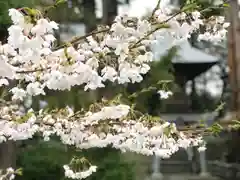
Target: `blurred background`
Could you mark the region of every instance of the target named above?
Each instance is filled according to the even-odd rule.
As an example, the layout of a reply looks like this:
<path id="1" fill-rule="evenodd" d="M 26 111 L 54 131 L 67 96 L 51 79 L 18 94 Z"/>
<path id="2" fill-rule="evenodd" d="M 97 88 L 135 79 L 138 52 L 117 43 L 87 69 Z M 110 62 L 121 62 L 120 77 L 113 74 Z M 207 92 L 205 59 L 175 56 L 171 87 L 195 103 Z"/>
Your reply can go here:
<path id="1" fill-rule="evenodd" d="M 220 44 L 216 45 L 206 42 L 200 42 L 196 40 L 197 34 L 193 34 L 190 39 L 179 47 L 175 47 L 168 50 L 165 42 L 159 41 L 153 48 L 155 60 L 151 65 L 151 69 L 140 84 L 131 84 L 123 86 L 112 84 L 107 85 L 106 89 L 92 92 L 85 92 L 79 87 L 75 87 L 71 91 L 59 92 L 49 92 L 47 97 L 37 97 L 31 100 L 36 110 L 46 105 L 49 109 L 70 105 L 76 110 L 87 107 L 92 103 L 104 98 L 108 99 L 112 98 L 117 94 L 121 92 L 129 103 L 136 103 L 136 109 L 154 116 L 158 116 L 167 121 L 175 122 L 179 126 L 191 126 L 204 121 L 210 126 L 217 122 L 224 122 L 238 117 L 240 108 L 240 96 L 238 90 L 240 86 L 239 65 L 240 59 L 240 42 L 238 8 L 237 1 L 231 0 L 232 6 L 227 11 L 211 10 L 205 16 L 224 15 L 231 24 L 229 31 L 228 38 Z M 54 138 L 46 143 L 38 137 L 17 144 L 10 142 L 0 145 L 0 168 L 5 168 L 10 166 L 23 168 L 23 176 L 17 176 L 17 180 L 61 180 L 65 179 L 62 165 L 68 163 L 74 155 L 84 156 L 99 167 L 97 172 L 87 179 L 92 180 L 119 180 L 172 179 L 176 180 L 199 179 L 223 179 L 227 180 L 240 179 L 240 144 L 239 131 L 222 131 L 219 135 L 206 137 L 207 147 L 207 152 L 199 152 L 194 148 L 180 151 L 168 160 L 162 160 L 155 157 L 147 157 L 130 153 L 123 154 L 116 150 L 110 148 L 85 150 L 77 151 L 73 148 L 62 145 Z M 55 32 L 58 43 L 70 40 L 74 36 L 83 35 L 92 31 L 100 24 L 110 25 L 117 15 L 126 13 L 132 16 L 145 17 L 151 15 L 151 11 L 157 5 L 157 0 L 69 0 L 47 13 L 49 17 L 60 24 L 59 32 Z M 5 42 L 7 37 L 7 29 L 11 24 L 8 14 L 8 8 L 33 7 L 41 10 L 54 3 L 54 0 L 0 0 L 0 40 Z M 157 85 L 173 92 L 173 96 L 166 100 L 160 100 L 156 88 L 145 92 L 135 99 L 128 99 L 128 95 L 149 87 Z M 198 4 L 203 7 L 208 7 L 219 4 L 220 0 L 197 0 Z M 171 3 L 177 6 L 184 4 L 186 0 L 171 0 Z"/>

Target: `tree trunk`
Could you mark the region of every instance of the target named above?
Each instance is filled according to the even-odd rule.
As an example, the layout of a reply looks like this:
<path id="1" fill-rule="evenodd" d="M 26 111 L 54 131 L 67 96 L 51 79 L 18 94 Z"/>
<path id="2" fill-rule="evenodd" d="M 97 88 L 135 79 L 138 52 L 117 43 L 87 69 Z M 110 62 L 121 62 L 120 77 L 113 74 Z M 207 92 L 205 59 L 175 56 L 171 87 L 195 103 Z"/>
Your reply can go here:
<path id="1" fill-rule="evenodd" d="M 6 142 L 1 144 L 0 147 L 0 169 L 5 169 L 9 167 L 11 167 L 15 168 L 16 166 L 16 142 L 12 141 L 8 141 Z"/>
<path id="2" fill-rule="evenodd" d="M 83 17 L 84 15 L 83 19 L 84 23 L 86 29 L 85 30 L 86 33 L 88 33 L 96 29 L 97 24 L 97 20 L 95 10 L 96 7 L 95 0 L 83 0 L 82 4 L 83 6 Z"/>
<path id="3" fill-rule="evenodd" d="M 111 25 L 115 18 L 118 14 L 118 4 L 117 0 L 103 0 L 103 12 L 102 23 L 107 25 Z"/>
<path id="4" fill-rule="evenodd" d="M 8 141 L 4 143 L 1 143 L 0 146 L 0 169 L 5 169 L 9 167 L 15 167 L 16 165 L 16 150 L 15 152 L 16 147 L 16 143 L 13 141 Z M 9 25 L 1 25 L 0 28 L 0 40 L 2 43 L 6 43 L 7 41 L 8 33 L 7 28 L 8 30 Z"/>
<path id="5" fill-rule="evenodd" d="M 230 3 L 230 7 L 228 17 L 231 24 L 230 26 L 228 36 L 229 34 L 228 41 L 228 62 L 230 70 L 229 78 L 231 86 L 232 95 L 231 102 L 232 100 L 232 105 L 231 109 L 238 114 L 236 115 L 239 116 L 240 104 L 240 95 L 239 97 L 240 82 L 239 77 L 240 79 L 240 71 L 239 66 L 240 66 L 238 61 L 240 61 L 240 52 L 236 50 L 239 48 L 239 43 L 238 41 L 240 37 L 239 30 L 239 25 L 238 12 L 238 8 L 237 1 L 233 0 L 231 0 Z"/>

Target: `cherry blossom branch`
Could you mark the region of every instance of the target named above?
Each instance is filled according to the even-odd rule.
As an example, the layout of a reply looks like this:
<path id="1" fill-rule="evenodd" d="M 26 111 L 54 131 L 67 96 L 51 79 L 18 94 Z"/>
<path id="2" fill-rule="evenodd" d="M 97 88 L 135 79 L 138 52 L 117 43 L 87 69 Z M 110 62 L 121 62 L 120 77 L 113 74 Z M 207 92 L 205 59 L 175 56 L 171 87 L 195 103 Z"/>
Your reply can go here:
<path id="1" fill-rule="evenodd" d="M 165 28 L 169 28 L 169 26 L 163 23 L 160 23 L 158 27 L 148 32 L 144 37 L 140 38 L 137 42 L 132 45 L 130 45 L 129 49 L 133 49 L 138 47 L 138 46 L 142 41 L 146 39 L 155 32 L 159 30 L 160 29 Z"/>
<path id="2" fill-rule="evenodd" d="M 106 28 L 101 30 L 95 31 L 94 31 L 85 35 L 73 38 L 73 39 L 66 43 L 65 43 L 54 50 L 57 50 L 61 48 L 69 46 L 67 45 L 70 44 L 75 44 L 79 41 L 84 39 L 90 36 L 102 33 L 108 32 L 110 29 L 111 28 Z M 145 36 L 138 41 L 132 46 L 129 47 L 134 48 L 135 48 L 137 44 L 144 40 L 152 34 L 158 30 L 162 28 L 166 28 L 167 26 L 165 25 L 164 27 L 164 23 L 165 24 L 172 19 L 183 12 L 185 11 L 178 11 L 178 12 L 174 14 L 170 17 L 164 21 L 159 23 L 155 23 L 151 24 L 154 25 L 158 24 L 159 26 L 153 30 L 151 31 Z M 159 7 L 161 0 L 158 0 L 157 4 L 153 11 L 152 12 L 152 16 L 150 17 L 153 17 L 156 12 L 159 8 Z M 185 10 L 187 10 L 186 8 Z"/>
<path id="3" fill-rule="evenodd" d="M 65 43 L 62 45 L 54 49 L 55 50 L 56 50 L 66 47 L 70 44 L 73 45 L 80 41 L 81 40 L 85 39 L 90 36 L 96 35 L 102 33 L 108 32 L 110 29 L 111 28 L 106 28 L 101 30 L 95 31 L 94 31 L 85 35 L 77 37 L 75 37 L 71 40 L 69 42 Z"/>
<path id="4" fill-rule="evenodd" d="M 159 23 L 153 23 L 153 25 L 157 25 L 159 26 L 148 33 L 143 37 L 136 42 L 135 44 L 130 47 L 130 48 L 134 48 L 138 47 L 139 42 L 140 43 L 151 35 L 155 32 L 159 30 L 160 29 L 164 28 L 168 28 L 170 27 L 166 25 L 166 23 L 178 15 L 184 12 L 185 11 L 179 11 L 164 21 Z"/>
<path id="5" fill-rule="evenodd" d="M 48 67 L 45 67 L 47 68 L 42 68 L 31 70 L 30 70 L 16 71 L 16 73 L 23 74 L 27 73 L 25 74 L 30 73 L 39 72 L 44 71 L 52 68 Z"/>

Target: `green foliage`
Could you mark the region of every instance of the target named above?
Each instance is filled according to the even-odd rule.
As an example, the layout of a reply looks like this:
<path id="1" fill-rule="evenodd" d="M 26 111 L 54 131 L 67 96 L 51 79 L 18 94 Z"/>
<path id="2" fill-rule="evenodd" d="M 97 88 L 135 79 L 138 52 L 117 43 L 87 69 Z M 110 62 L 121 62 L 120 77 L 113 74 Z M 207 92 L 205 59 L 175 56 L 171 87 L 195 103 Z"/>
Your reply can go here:
<path id="1" fill-rule="evenodd" d="M 228 3 L 218 4 L 220 5 L 215 5 L 214 6 L 213 1 L 205 0 L 180 0 L 180 3 L 184 10 L 185 9 L 190 10 L 197 9 L 195 10 L 200 10 L 201 14 L 205 16 L 205 17 L 209 17 L 215 15 L 224 15 L 224 11 L 229 7 L 229 5 Z"/>
<path id="2" fill-rule="evenodd" d="M 240 130 L 240 121 L 238 120 L 233 120 L 233 123 L 235 123 L 231 126 L 233 130 Z"/>
<path id="3" fill-rule="evenodd" d="M 59 5 L 67 2 L 67 0 L 56 0 L 55 5 L 56 6 L 58 6 Z"/>
<path id="4" fill-rule="evenodd" d="M 130 163 L 127 163 L 123 158 L 122 160 L 123 157 L 120 152 L 110 148 L 101 148 L 99 149 L 95 148 L 85 151 L 83 151 L 84 156 L 92 162 L 96 163 L 98 167 L 97 173 L 93 174 L 89 179 L 90 180 L 110 180 L 114 179 L 119 180 L 133 180 L 134 178 L 134 174 L 133 169 L 134 165 Z"/>
<path id="5" fill-rule="evenodd" d="M 41 142 L 28 145 L 22 149 L 18 156 L 17 162 L 17 166 L 23 168 L 23 175 L 17 177 L 17 180 L 51 180 L 55 179 L 58 180 L 64 177 L 62 166 L 65 163 L 71 158 L 71 154 L 65 152 L 67 151 L 63 148 L 63 147 L 56 143 L 54 144 L 55 143 L 51 141 L 48 143 L 43 143 Z"/>
<path id="6" fill-rule="evenodd" d="M 18 168 L 17 170 L 16 168 L 15 174 L 21 176 L 22 176 L 22 168 Z"/>
<path id="7" fill-rule="evenodd" d="M 206 129 L 211 133 L 216 136 L 218 136 L 220 132 L 221 133 L 223 131 L 223 127 L 218 123 L 215 123 L 210 127 Z"/>
<path id="8" fill-rule="evenodd" d="M 9 19 L 8 13 L 8 9 L 12 8 L 16 8 L 27 7 L 32 8 L 36 6 L 36 5 L 40 3 L 38 2 L 41 0 L 20 0 L 22 1 L 18 0 L 0 0 L 0 24 L 8 24 L 6 25 L 11 24 L 10 17 Z"/>
<path id="9" fill-rule="evenodd" d="M 120 152 L 114 149 L 108 148 L 97 148 L 80 151 L 76 151 L 75 148 L 68 148 L 57 141 L 41 142 L 43 141 L 33 140 L 33 142 L 28 142 L 26 147 L 19 152 L 17 162 L 17 166 L 23 167 L 23 175 L 16 178 L 18 180 L 61 180 L 65 179 L 63 170 L 62 166 L 69 163 L 73 156 L 81 157 L 85 157 L 87 159 L 93 164 L 98 166 L 97 172 L 88 178 L 88 180 L 110 180 L 114 179 L 119 180 L 130 180 L 134 179 L 134 174 L 132 171 L 133 165 L 124 161 Z"/>

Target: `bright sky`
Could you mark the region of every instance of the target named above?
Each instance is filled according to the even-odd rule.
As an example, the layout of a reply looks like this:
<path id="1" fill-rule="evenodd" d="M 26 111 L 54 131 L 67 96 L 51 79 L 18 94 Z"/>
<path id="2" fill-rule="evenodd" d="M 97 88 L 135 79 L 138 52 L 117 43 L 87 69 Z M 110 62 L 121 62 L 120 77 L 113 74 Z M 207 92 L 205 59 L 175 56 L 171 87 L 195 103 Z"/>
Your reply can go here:
<path id="1" fill-rule="evenodd" d="M 119 8 L 119 14 L 120 14 L 124 13 L 129 12 L 128 14 L 131 16 L 140 16 L 144 15 L 149 11 L 150 11 L 154 8 L 157 3 L 157 0 L 131 0 L 130 6 L 124 6 Z M 102 5 L 101 0 L 96 0 L 97 4 L 97 16 L 100 17 L 101 17 L 102 13 Z"/>
<path id="2" fill-rule="evenodd" d="M 157 2 L 157 0 L 132 0 L 130 5 L 129 12 L 131 16 L 140 16 L 144 15 L 148 12 L 152 10 L 156 6 Z M 123 10 L 124 12 L 124 9 Z"/>

